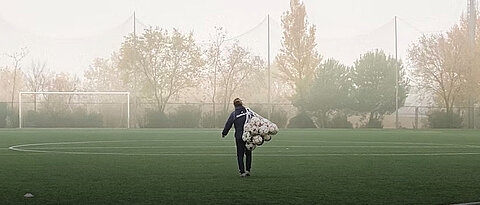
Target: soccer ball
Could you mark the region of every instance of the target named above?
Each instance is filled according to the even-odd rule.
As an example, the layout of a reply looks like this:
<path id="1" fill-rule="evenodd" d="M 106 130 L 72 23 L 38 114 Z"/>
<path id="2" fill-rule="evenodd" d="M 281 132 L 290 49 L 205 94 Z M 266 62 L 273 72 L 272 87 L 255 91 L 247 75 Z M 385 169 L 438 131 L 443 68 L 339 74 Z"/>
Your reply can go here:
<path id="1" fill-rule="evenodd" d="M 251 133 L 255 135 L 261 134 L 258 132 L 260 132 L 259 127 L 255 126 L 253 126 L 251 130 Z"/>
<path id="2" fill-rule="evenodd" d="M 264 141 L 270 141 L 271 140 L 271 136 L 269 135 L 264 135 L 263 137 Z"/>
<path id="3" fill-rule="evenodd" d="M 259 129 L 259 134 L 263 135 L 268 133 L 269 132 L 269 128 L 268 127 L 264 125 L 265 126 L 261 126 Z"/>
<path id="4" fill-rule="evenodd" d="M 256 148 L 256 145 L 252 143 L 246 143 L 245 148 L 246 146 L 247 150 L 252 151 Z"/>
<path id="5" fill-rule="evenodd" d="M 242 138 L 243 141 L 249 141 L 251 139 L 250 132 L 247 131 L 243 133 Z"/>
<path id="6" fill-rule="evenodd" d="M 277 125 L 276 125 L 272 123 L 272 124 L 269 128 L 269 134 L 274 135 L 278 133 L 278 129 Z"/>
<path id="7" fill-rule="evenodd" d="M 254 117 L 251 119 L 251 123 L 254 125 L 257 125 L 258 126 L 261 121 L 260 118 L 256 117 Z"/>
<path id="8" fill-rule="evenodd" d="M 269 126 L 271 123 L 268 119 L 264 118 L 262 120 L 262 124 Z"/>
<path id="9" fill-rule="evenodd" d="M 258 145 L 262 145 L 264 141 L 262 137 L 259 135 L 255 135 L 257 136 L 253 136 L 252 140 L 253 144 Z"/>
<path id="10" fill-rule="evenodd" d="M 248 131 L 247 132 L 252 130 L 253 126 L 251 123 L 246 123 L 244 127 L 244 131 Z"/>

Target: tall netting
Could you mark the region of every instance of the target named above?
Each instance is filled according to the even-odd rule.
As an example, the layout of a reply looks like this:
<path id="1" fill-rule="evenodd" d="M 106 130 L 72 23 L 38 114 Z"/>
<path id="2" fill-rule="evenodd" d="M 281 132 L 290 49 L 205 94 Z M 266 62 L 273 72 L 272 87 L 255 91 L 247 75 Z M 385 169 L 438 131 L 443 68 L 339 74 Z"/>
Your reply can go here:
<path id="1" fill-rule="evenodd" d="M 129 97 L 129 93 L 85 93 L 63 92 L 41 93 L 28 92 L 20 94 L 19 109 L 19 127 L 24 128 L 129 128 L 129 108 L 128 110 Z"/>

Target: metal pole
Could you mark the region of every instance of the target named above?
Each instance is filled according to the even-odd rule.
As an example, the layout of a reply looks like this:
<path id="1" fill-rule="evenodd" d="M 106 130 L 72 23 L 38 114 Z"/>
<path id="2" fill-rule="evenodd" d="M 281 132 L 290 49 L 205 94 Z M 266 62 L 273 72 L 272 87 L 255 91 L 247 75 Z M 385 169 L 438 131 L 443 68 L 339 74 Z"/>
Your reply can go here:
<path id="1" fill-rule="evenodd" d="M 128 100 L 127 98 L 127 129 L 131 128 L 130 127 L 130 93 L 128 93 L 127 96 Z M 136 50 L 136 39 L 137 41 L 136 34 L 136 14 L 134 10 L 133 17 L 133 27 L 134 43 L 134 47 Z M 137 79 L 135 74 L 134 77 L 134 92 L 136 93 L 137 89 L 136 91 Z M 135 104 L 135 113 L 137 110 L 137 98 L 136 97 L 134 102 Z M 133 58 L 134 65 L 136 64 L 135 59 L 136 55 L 135 54 L 131 57 Z"/>
<path id="2" fill-rule="evenodd" d="M 470 47 L 470 52 L 473 54 L 470 56 L 474 56 L 475 45 L 476 27 L 476 22 L 477 18 L 476 9 L 477 9 L 476 4 L 476 0 L 468 0 L 468 24 Z M 469 108 L 468 109 L 468 118 L 469 120 L 468 124 L 468 128 L 473 128 L 475 127 L 474 118 L 474 101 L 472 96 L 472 92 L 474 91 L 472 83 L 473 83 L 473 79 L 472 75 L 473 69 L 472 71 L 473 67 L 470 63 L 468 70 L 468 104 Z"/>
<path id="3" fill-rule="evenodd" d="M 133 33 L 135 37 L 136 35 L 136 15 L 134 10 L 133 17 Z"/>
<path id="4" fill-rule="evenodd" d="M 268 39 L 267 37 L 268 47 L 268 61 L 267 59 L 268 65 L 268 102 L 268 117 L 270 120 L 272 110 L 271 101 L 271 76 L 270 59 L 270 24 L 269 15 L 267 15 L 267 30 Z"/>
<path id="5" fill-rule="evenodd" d="M 213 128 L 216 128 L 216 104 L 215 104 L 216 102 L 215 97 L 216 97 L 217 79 L 217 64 L 218 58 L 220 54 L 219 48 L 217 47 L 217 50 L 218 48 L 216 55 L 218 55 L 214 58 L 217 58 L 215 63 L 214 66 L 214 84 L 212 101 L 213 111 Z M 221 46 L 217 44 L 216 46 L 217 46 Z"/>
<path id="6" fill-rule="evenodd" d="M 131 128 L 130 127 L 130 93 L 127 93 L 127 129 Z"/>
<path id="7" fill-rule="evenodd" d="M 19 111 L 19 118 L 18 116 L 19 120 L 19 128 L 22 128 L 22 102 L 21 100 L 22 92 L 19 92 L 19 97 L 18 95 L 19 99 L 19 103 L 18 107 Z M 12 108 L 13 110 L 13 107 Z"/>
<path id="8" fill-rule="evenodd" d="M 473 129 L 476 129 L 475 114 L 475 106 L 472 107 L 473 118 L 472 116 L 473 124 Z"/>
<path id="9" fill-rule="evenodd" d="M 398 129 L 399 127 L 399 121 L 398 123 L 399 118 L 398 114 L 399 104 L 398 100 L 399 96 L 398 97 L 399 84 L 398 80 L 399 82 L 398 57 L 398 50 L 397 39 L 398 41 L 397 32 L 397 17 L 396 15 L 394 19 L 395 29 L 395 66 L 396 73 L 395 71 L 395 105 L 396 109 L 395 116 L 395 128 Z"/>
<path id="10" fill-rule="evenodd" d="M 415 107 L 415 129 L 419 129 L 419 107 Z"/>

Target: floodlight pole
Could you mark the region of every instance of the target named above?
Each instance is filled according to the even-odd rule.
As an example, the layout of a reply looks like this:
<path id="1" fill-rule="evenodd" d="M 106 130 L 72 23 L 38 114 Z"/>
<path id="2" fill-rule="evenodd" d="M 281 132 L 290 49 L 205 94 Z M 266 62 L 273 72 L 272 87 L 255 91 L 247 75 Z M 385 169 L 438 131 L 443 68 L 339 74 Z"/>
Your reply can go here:
<path id="1" fill-rule="evenodd" d="M 18 105 L 19 112 L 18 110 L 19 114 L 19 118 L 18 116 L 19 124 L 19 128 L 22 128 L 22 99 L 21 101 L 22 92 L 19 92 L 19 97 L 18 95 L 19 99 L 19 107 Z"/>
<path id="2" fill-rule="evenodd" d="M 270 59 L 270 19 L 268 14 L 267 16 L 267 35 L 268 35 L 267 39 L 268 49 L 267 47 L 268 52 L 267 56 L 268 68 L 268 101 L 267 99 L 268 105 L 268 117 L 270 120 L 272 110 L 271 101 L 271 76 Z"/>
<path id="3" fill-rule="evenodd" d="M 133 15 L 133 35 L 136 36 L 136 15 L 134 10 Z"/>
<path id="4" fill-rule="evenodd" d="M 130 127 L 130 92 L 127 92 L 127 129 L 131 128 Z"/>
<path id="5" fill-rule="evenodd" d="M 136 48 L 137 37 L 136 34 L 136 14 L 134 9 L 133 16 L 133 25 L 134 45 L 135 50 Z M 130 92 L 128 92 L 128 97 L 127 102 L 128 100 L 127 111 L 127 129 L 130 128 Z M 136 88 L 137 84 L 137 77 L 138 76 L 134 75 L 134 91 L 136 94 L 137 90 Z M 136 96 L 134 101 L 135 107 L 135 112 L 137 109 L 137 104 L 138 102 Z M 132 57 L 134 63 L 135 65 L 135 63 L 136 51 Z"/>
<path id="6" fill-rule="evenodd" d="M 468 0 L 468 27 L 469 39 L 470 51 L 472 54 L 473 57 L 474 55 L 476 30 L 477 12 L 476 0 Z M 474 102 L 471 91 L 472 92 L 473 90 L 471 84 L 473 82 L 472 78 L 473 66 L 469 64 L 468 69 L 468 76 L 467 80 L 469 81 L 468 84 L 468 117 L 469 121 L 468 124 L 468 128 L 475 128 Z"/>
<path id="7" fill-rule="evenodd" d="M 399 122 L 398 124 L 399 117 L 398 113 L 399 105 L 399 82 L 398 55 L 398 42 L 397 21 L 397 17 L 396 15 L 394 19 L 395 31 L 395 109 L 395 128 L 398 129 L 399 127 Z"/>

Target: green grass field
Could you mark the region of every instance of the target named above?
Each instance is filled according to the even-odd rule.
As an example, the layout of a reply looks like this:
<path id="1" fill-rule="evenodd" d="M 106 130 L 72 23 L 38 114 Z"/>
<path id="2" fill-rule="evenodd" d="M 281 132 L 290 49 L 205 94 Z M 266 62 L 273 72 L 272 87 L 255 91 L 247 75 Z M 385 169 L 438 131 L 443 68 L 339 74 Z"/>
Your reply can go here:
<path id="1" fill-rule="evenodd" d="M 231 132 L 226 139 L 221 139 L 219 130 L 173 129 L 118 130 L 16 129 L 0 129 L 0 204 L 444 204 L 480 201 L 480 132 L 468 130 L 426 130 L 422 131 L 404 130 L 283 130 L 269 142 L 256 149 L 253 154 L 252 177 L 244 178 L 238 177 L 234 142 Z M 26 192 L 34 194 L 35 198 L 23 198 Z M 20 145 L 13 148 L 24 151 L 8 150 L 13 145 Z"/>

